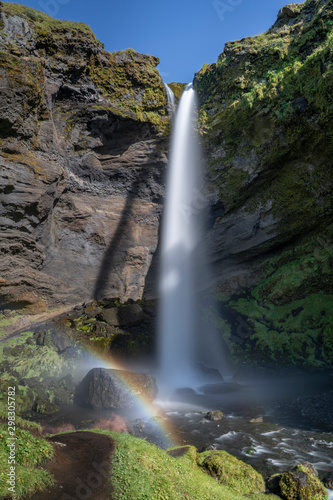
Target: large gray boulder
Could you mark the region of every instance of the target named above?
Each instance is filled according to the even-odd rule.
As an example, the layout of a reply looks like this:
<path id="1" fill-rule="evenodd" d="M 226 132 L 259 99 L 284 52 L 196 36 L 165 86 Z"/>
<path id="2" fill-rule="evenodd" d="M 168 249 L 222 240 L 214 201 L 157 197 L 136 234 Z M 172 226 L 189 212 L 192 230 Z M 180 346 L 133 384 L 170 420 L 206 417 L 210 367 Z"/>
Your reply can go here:
<path id="1" fill-rule="evenodd" d="M 137 399 L 144 397 L 146 400 L 153 401 L 157 394 L 157 388 L 155 379 L 149 375 L 135 373 L 126 371 L 100 368 L 93 368 L 88 373 L 76 388 L 75 397 L 75 403 L 81 406 L 97 409 L 116 408 L 129 408 L 135 406 Z"/>

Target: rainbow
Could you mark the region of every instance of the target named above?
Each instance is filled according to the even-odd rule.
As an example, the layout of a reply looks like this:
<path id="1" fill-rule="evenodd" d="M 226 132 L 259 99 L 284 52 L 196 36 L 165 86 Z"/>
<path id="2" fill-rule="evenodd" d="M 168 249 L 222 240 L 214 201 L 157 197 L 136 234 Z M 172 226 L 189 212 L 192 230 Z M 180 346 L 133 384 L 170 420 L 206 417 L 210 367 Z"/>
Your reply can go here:
<path id="1" fill-rule="evenodd" d="M 140 416 L 146 419 L 150 419 L 154 418 L 154 423 L 161 438 L 162 437 L 166 447 L 171 447 L 177 444 L 176 432 L 174 428 L 168 420 L 162 409 L 148 399 L 147 397 L 135 395 L 133 397 L 135 401 L 135 406 Z M 85 346 L 84 347 L 89 356 L 88 371 L 92 368 L 104 368 L 127 372 L 131 371 L 127 366 L 119 361 L 104 354 L 98 354 Z M 120 378 L 123 383 L 128 389 L 132 390 L 134 389 L 126 378 L 120 376 Z"/>

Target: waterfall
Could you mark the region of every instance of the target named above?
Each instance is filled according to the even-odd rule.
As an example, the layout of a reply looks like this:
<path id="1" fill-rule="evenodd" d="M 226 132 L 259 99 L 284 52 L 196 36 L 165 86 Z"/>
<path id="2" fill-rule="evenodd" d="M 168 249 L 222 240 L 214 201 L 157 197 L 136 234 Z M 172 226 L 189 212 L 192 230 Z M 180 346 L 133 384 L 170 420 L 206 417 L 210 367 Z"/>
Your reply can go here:
<path id="1" fill-rule="evenodd" d="M 167 95 L 168 102 L 169 114 L 173 116 L 175 114 L 176 106 L 175 101 L 175 97 L 173 92 L 170 88 L 165 82 L 164 85 Z"/>
<path id="2" fill-rule="evenodd" d="M 206 332 L 200 331 L 200 306 L 197 293 L 207 276 L 207 256 L 204 249 L 203 208 L 207 203 L 204 194 L 203 177 L 201 171 L 201 154 L 196 129 L 196 97 L 191 83 L 183 93 L 177 109 L 172 137 L 167 185 L 166 199 L 163 216 L 161 247 L 161 259 L 159 283 L 160 304 L 159 325 L 159 353 L 160 369 L 159 384 L 163 391 L 168 391 L 181 387 L 195 387 L 200 383 L 195 363 L 202 361 L 199 351 L 204 352 L 202 348 L 207 341 Z"/>

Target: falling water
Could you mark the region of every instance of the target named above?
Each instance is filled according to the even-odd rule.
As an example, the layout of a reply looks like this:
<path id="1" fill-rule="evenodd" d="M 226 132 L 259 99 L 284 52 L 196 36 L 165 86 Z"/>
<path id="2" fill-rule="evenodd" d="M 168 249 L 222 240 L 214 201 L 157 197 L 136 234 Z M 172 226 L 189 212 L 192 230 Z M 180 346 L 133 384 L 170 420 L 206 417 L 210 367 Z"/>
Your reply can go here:
<path id="1" fill-rule="evenodd" d="M 165 82 L 164 85 L 167 95 L 168 102 L 169 112 L 171 115 L 174 115 L 176 109 L 175 98 L 173 91 L 170 88 Z"/>
<path id="2" fill-rule="evenodd" d="M 203 284 L 207 268 L 204 248 L 203 215 L 204 196 L 200 149 L 196 129 L 196 97 L 191 83 L 184 92 L 178 105 L 172 139 L 162 233 L 161 250 L 160 295 L 160 333 L 159 337 L 160 385 L 165 392 L 181 387 L 197 387 L 199 381 L 195 363 L 203 361 L 199 352 L 207 339 L 202 342 L 204 333 L 200 329 L 200 316 L 197 292 Z"/>

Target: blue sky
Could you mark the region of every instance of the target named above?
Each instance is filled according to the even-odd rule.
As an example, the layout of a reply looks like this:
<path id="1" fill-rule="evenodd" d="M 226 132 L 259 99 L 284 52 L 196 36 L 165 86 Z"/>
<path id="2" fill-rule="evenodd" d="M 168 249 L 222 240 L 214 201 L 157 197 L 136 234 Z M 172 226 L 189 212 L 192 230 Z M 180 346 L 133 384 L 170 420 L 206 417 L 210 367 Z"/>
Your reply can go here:
<path id="1" fill-rule="evenodd" d="M 159 57 L 161 61 L 158 68 L 165 82 L 178 81 L 186 83 L 192 81 L 195 72 L 199 71 L 204 63 L 213 63 L 222 51 L 226 41 L 234 40 L 264 32 L 275 22 L 278 11 L 288 0 L 171 0 L 165 2 L 153 0 L 27 0 L 23 4 L 45 12 L 59 19 L 84 22 L 90 25 L 99 40 L 105 43 L 106 50 L 112 51 L 130 48 Z"/>

